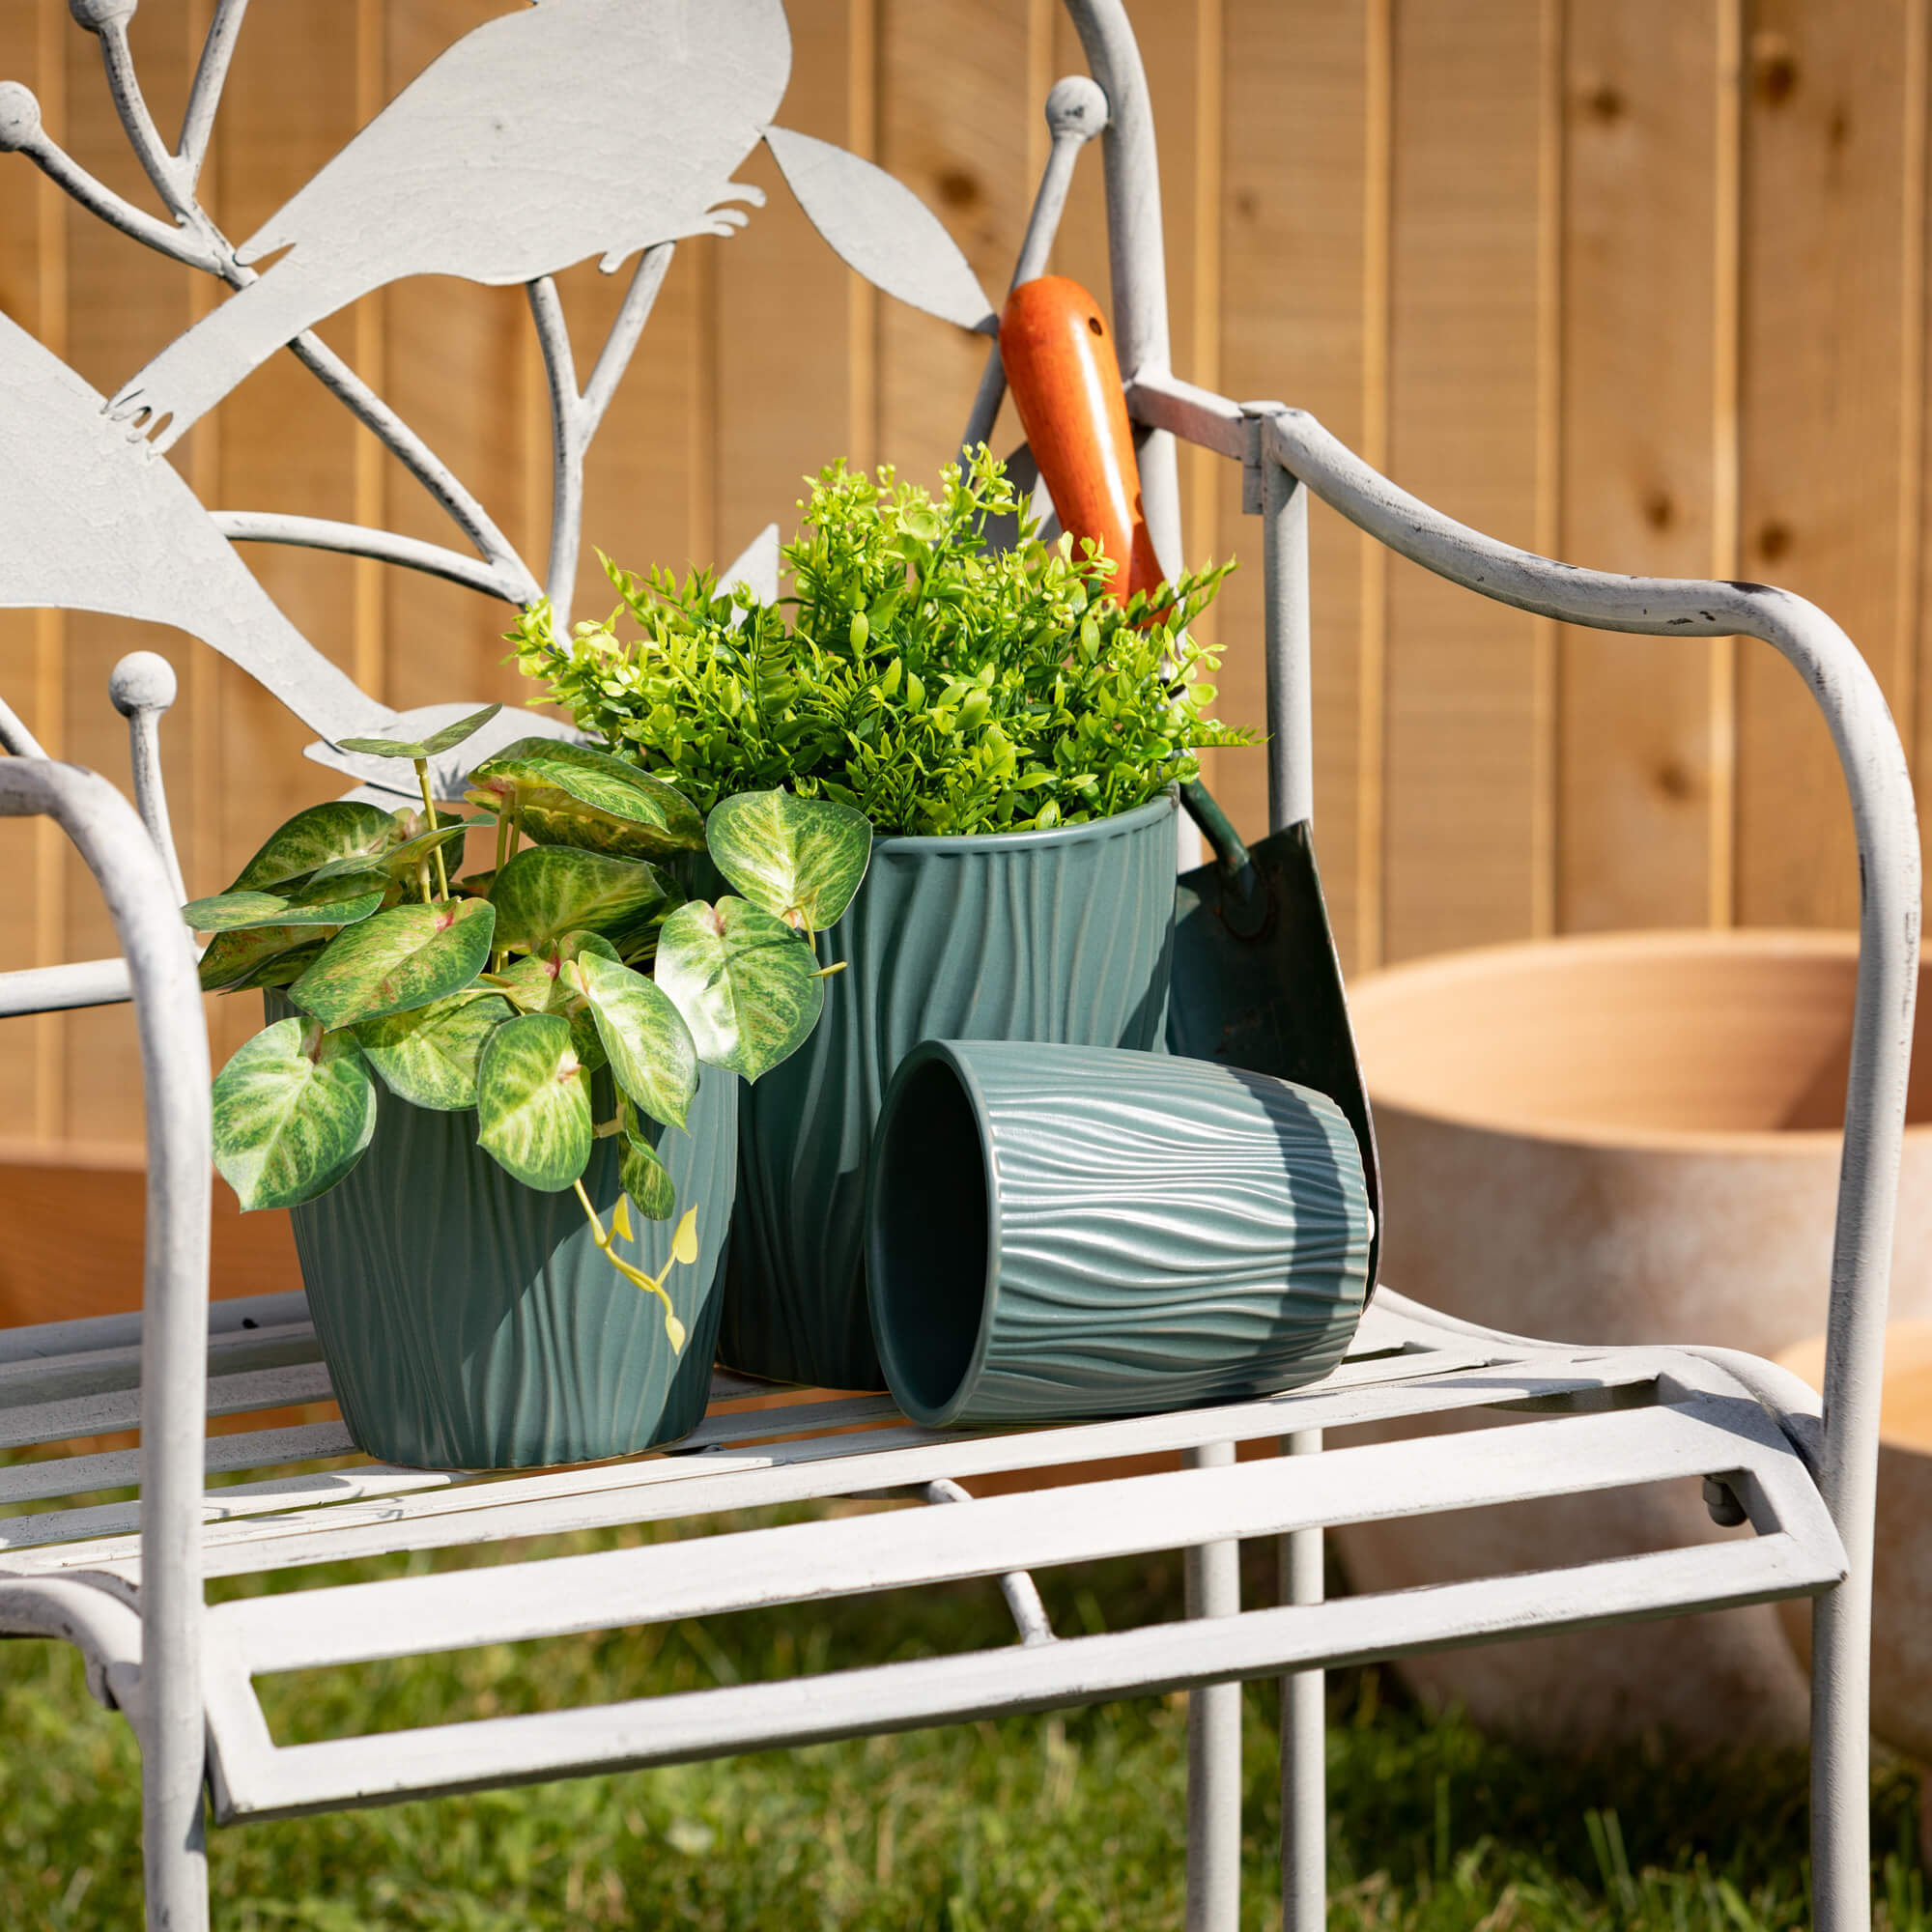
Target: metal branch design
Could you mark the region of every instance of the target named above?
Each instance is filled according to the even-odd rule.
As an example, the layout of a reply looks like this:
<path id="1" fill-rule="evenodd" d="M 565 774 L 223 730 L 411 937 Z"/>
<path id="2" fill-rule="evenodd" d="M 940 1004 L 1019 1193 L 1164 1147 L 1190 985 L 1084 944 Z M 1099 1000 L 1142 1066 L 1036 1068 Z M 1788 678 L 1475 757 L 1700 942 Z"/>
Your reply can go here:
<path id="1" fill-rule="evenodd" d="M 157 453 L 283 345 L 416 477 L 474 548 L 476 557 L 383 529 L 325 519 L 232 509 L 211 514 L 212 535 L 344 552 L 426 572 L 526 607 L 547 593 L 566 623 L 581 547 L 585 457 L 650 316 L 680 236 L 731 234 L 764 197 L 729 174 L 761 138 L 821 234 L 849 264 L 898 298 L 989 332 L 991 308 L 950 235 L 900 184 L 860 157 L 770 123 L 789 79 L 791 51 L 782 0 L 713 0 L 696 12 L 674 0 L 541 0 L 463 35 L 382 110 L 254 237 L 233 243 L 200 201 L 197 186 L 249 0 L 215 0 L 179 137 L 171 149 L 144 97 L 128 29 L 140 0 L 69 0 L 75 22 L 98 37 L 106 85 L 130 146 L 173 224 L 130 203 L 90 174 L 49 136 L 30 90 L 0 82 L 0 153 L 20 152 L 97 217 L 154 250 L 225 282 L 234 294 L 151 361 L 107 406 Z M 440 271 L 486 283 L 525 282 L 550 387 L 554 439 L 553 533 L 543 585 L 476 497 L 375 390 L 313 334 L 310 325 L 401 275 Z M 587 383 L 580 387 L 554 273 L 593 255 L 607 271 L 642 251 Z M 587 73 L 606 83 L 586 97 Z M 560 130 L 577 141 L 559 156 Z"/>
<path id="2" fill-rule="evenodd" d="M 552 403 L 554 462 L 553 519 L 547 592 L 558 624 L 568 627 L 581 544 L 584 457 L 651 313 L 676 246 L 666 242 L 643 253 L 586 387 L 579 393 L 574 360 L 561 302 L 553 277 L 546 275 L 528 284 L 529 301 L 545 363 Z"/>

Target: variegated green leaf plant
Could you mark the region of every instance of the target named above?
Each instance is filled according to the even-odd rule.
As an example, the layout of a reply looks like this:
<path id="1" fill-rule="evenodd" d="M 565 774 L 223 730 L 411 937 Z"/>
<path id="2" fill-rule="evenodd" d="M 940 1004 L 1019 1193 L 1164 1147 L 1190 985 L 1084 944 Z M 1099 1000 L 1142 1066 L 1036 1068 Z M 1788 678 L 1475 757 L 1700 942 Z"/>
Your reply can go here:
<path id="1" fill-rule="evenodd" d="M 443 815 L 431 795 L 427 760 L 454 748 L 496 713 L 495 705 L 421 742 L 357 738 L 344 749 L 412 760 L 423 798 L 420 812 L 345 800 L 301 811 L 275 832 L 224 893 L 185 906 L 186 923 L 213 935 L 201 962 L 207 991 L 275 990 L 293 1009 L 235 1053 L 213 1083 L 214 1160 L 246 1209 L 298 1206 L 334 1187 L 366 1154 L 382 1094 L 429 1110 L 476 1113 L 478 1146 L 520 1183 L 543 1191 L 576 1190 L 600 1249 L 626 1279 L 662 1299 L 673 1348 L 685 1339 L 664 1285 L 671 1265 L 696 1260 L 696 1205 L 686 1207 L 663 1271 L 652 1277 L 616 1251 L 631 1236 L 631 1212 L 668 1221 L 678 1207 L 660 1138 L 684 1127 L 702 1064 L 754 1080 L 801 1045 L 822 1010 L 824 978 L 813 941 L 848 905 L 869 863 L 871 826 L 855 809 L 777 791 L 727 797 L 706 818 L 671 786 L 601 751 L 534 736 L 477 766 L 464 795 L 483 817 Z M 607 1230 L 582 1181 L 597 1139 L 618 1137 L 623 1189 Z M 465 834 L 495 824 L 493 867 L 462 876 Z M 616 1100 L 611 1119 L 596 1121 L 592 1075 L 608 1065 Z M 735 893 L 700 895 L 720 876 Z"/>

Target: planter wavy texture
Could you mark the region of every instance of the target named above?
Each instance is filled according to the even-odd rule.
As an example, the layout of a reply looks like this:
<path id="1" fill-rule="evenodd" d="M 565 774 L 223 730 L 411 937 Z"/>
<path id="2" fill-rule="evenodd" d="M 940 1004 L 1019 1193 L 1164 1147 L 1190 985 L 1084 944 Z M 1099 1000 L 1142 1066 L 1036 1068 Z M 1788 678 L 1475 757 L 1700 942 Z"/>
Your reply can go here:
<path id="1" fill-rule="evenodd" d="M 998 1277 L 973 1363 L 950 1402 L 908 1404 L 897 1373 L 894 1388 L 919 1421 L 979 1424 L 1138 1413 L 1271 1393 L 1320 1378 L 1343 1357 L 1364 1306 L 1372 1225 L 1358 1147 L 1345 1117 L 1327 1097 L 1265 1077 L 1172 1058 L 1151 1068 L 1124 1056 L 1059 1049 L 939 1048 L 968 1071 L 998 1199 L 987 1223 Z M 916 1303 L 932 1280 L 881 1281 L 874 1307 L 891 1292 Z M 878 1308 L 889 1364 L 895 1353 L 895 1315 Z"/>
<path id="2" fill-rule="evenodd" d="M 596 1249 L 575 1193 L 540 1194 L 516 1183 L 475 1145 L 475 1114 L 420 1110 L 384 1092 L 369 1154 L 339 1186 L 291 1216 L 312 1314 L 345 1421 L 359 1447 L 386 1461 L 417 1466 L 504 1468 L 587 1461 L 633 1453 L 686 1435 L 704 1415 L 722 1298 L 720 1290 L 735 1168 L 737 1079 L 706 1068 L 686 1134 L 668 1130 L 660 1149 L 684 1207 L 697 1206 L 698 1262 L 672 1268 L 666 1286 L 690 1334 L 679 1357 L 665 1337 L 662 1303 L 622 1280 Z M 620 1191 L 615 1141 L 598 1141 L 583 1184 L 607 1222 Z M 655 1274 L 668 1254 L 671 1225 L 632 1218 L 639 1239 L 626 1257 Z M 599 1075 L 601 1119 L 612 1106 L 607 1075 Z"/>
<path id="3" fill-rule="evenodd" d="M 879 840 L 866 883 L 843 919 L 818 941 L 822 960 L 848 962 L 831 980 L 820 1025 L 793 1057 L 745 1092 L 741 1111 L 739 1185 L 720 1354 L 731 1366 L 769 1378 L 846 1388 L 884 1386 L 867 1310 L 862 1249 L 866 1163 L 884 1091 L 903 1055 L 922 1038 L 1008 1038 L 1156 1050 L 1164 1036 L 1174 899 L 1175 803 L 1165 798 L 1115 818 L 1040 834 Z"/>

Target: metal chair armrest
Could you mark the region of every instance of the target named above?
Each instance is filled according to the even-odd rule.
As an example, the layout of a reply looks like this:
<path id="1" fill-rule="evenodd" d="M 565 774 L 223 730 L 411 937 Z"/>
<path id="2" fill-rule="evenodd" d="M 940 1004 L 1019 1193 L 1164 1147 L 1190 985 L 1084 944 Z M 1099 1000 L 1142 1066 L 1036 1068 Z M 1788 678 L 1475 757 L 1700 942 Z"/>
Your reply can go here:
<path id="1" fill-rule="evenodd" d="M 1397 554 L 1481 595 L 1551 618 L 1599 629 L 1658 636 L 1752 635 L 1776 648 L 1802 673 L 1833 734 L 1853 810 L 1861 865 L 1861 952 L 1829 1315 L 1821 1486 L 1856 1565 L 1869 1561 L 1868 1520 L 1876 1476 L 1878 1399 L 1899 1159 L 1916 993 L 1920 907 L 1917 815 L 1904 751 L 1879 686 L 1863 657 L 1833 619 L 1793 593 L 1751 582 L 1628 577 L 1567 565 L 1492 539 L 1429 507 L 1359 459 L 1305 412 L 1272 404 L 1243 406 L 1155 370 L 1128 385 L 1133 413 L 1200 445 L 1246 459 L 1249 424 L 1258 422 L 1260 454 Z"/>

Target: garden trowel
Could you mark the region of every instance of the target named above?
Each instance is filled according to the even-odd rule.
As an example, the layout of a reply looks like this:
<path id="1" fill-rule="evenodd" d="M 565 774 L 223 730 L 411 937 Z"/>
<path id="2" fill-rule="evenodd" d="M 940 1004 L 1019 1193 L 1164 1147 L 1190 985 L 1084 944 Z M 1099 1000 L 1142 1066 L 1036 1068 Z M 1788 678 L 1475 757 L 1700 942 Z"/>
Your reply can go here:
<path id="1" fill-rule="evenodd" d="M 1179 878 L 1167 1037 L 1170 1052 L 1295 1082 L 1332 1097 L 1348 1120 L 1358 1142 L 1374 1223 L 1367 1287 L 1374 1293 L 1381 1243 L 1382 1208 L 1373 1119 L 1358 1062 L 1340 967 L 1315 856 L 1311 824 L 1304 819 L 1245 846 L 1206 787 L 1197 781 L 1181 785 L 1182 801 L 1216 856 Z"/>

